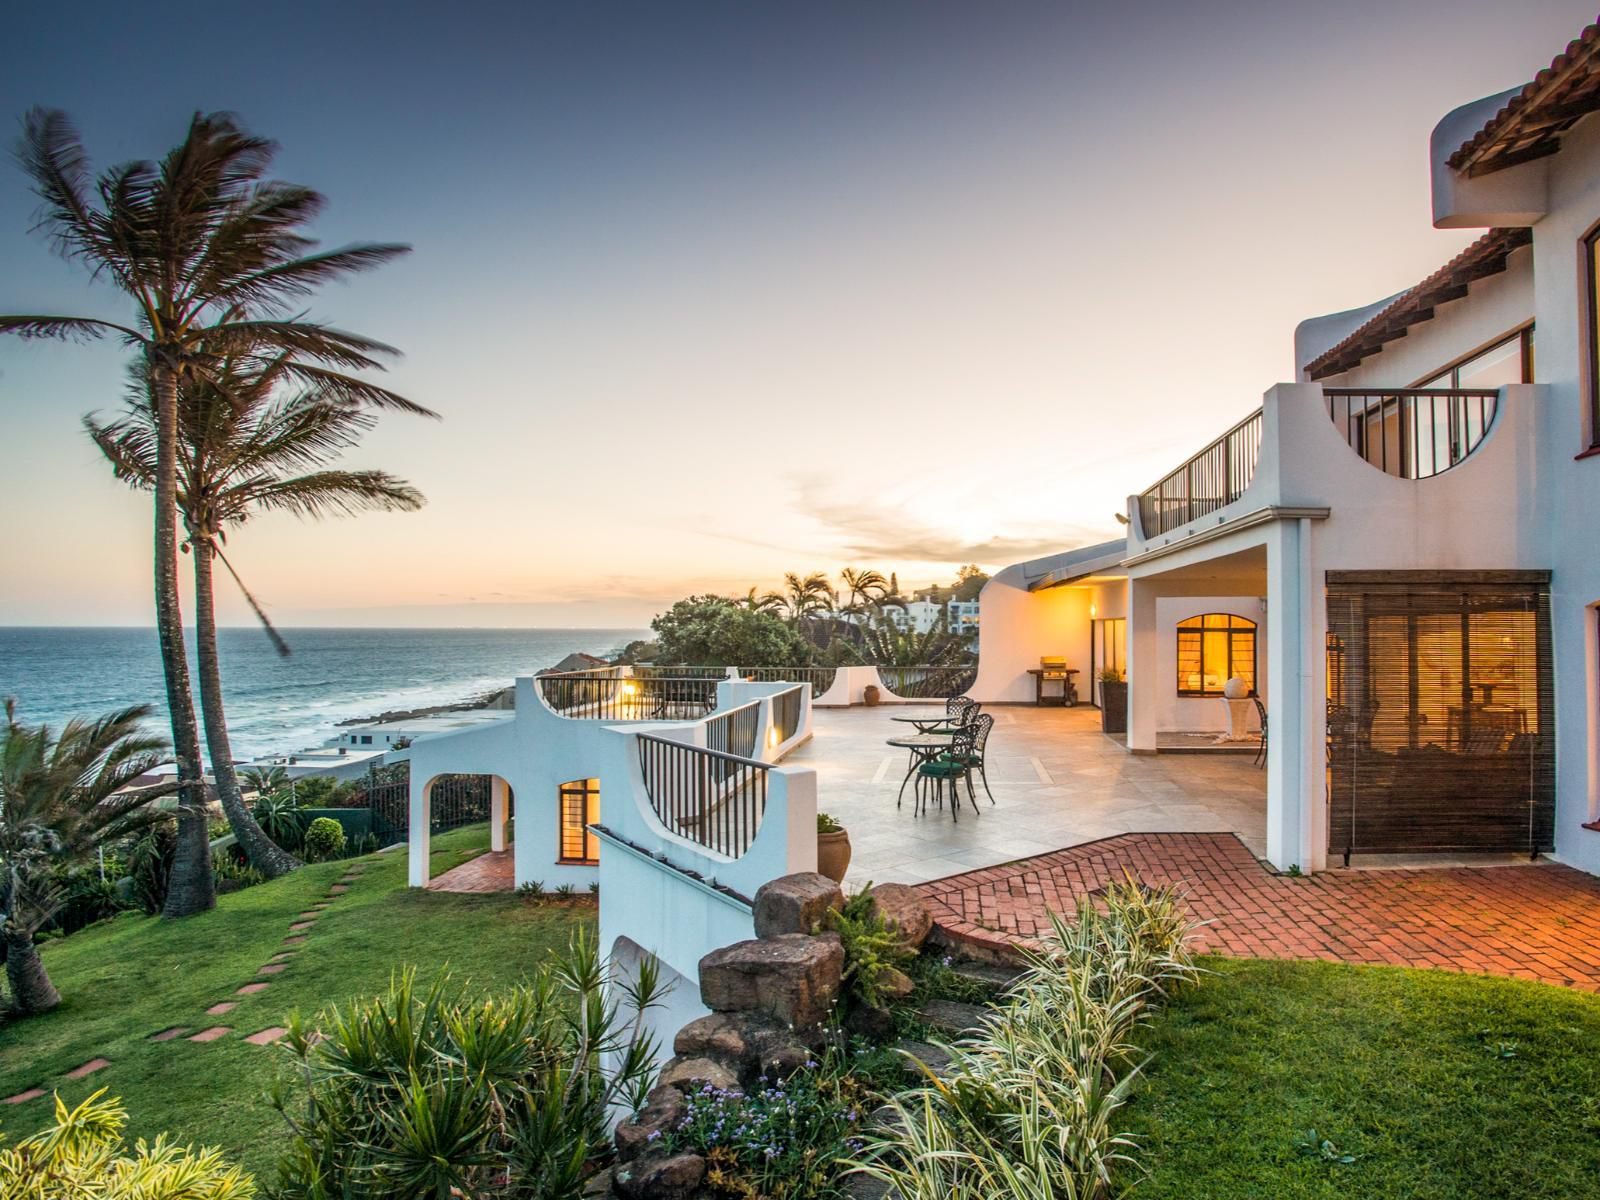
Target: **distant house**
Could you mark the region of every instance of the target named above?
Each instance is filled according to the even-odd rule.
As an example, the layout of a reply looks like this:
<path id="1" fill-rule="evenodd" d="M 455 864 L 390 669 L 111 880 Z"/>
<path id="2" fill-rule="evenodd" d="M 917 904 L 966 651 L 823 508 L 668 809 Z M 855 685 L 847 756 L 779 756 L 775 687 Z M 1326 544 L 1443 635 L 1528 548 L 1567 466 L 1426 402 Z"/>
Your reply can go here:
<path id="1" fill-rule="evenodd" d="M 569 654 L 553 666 L 538 673 L 542 675 L 553 673 L 590 671 L 604 668 L 610 665 L 605 659 L 582 652 L 575 652 Z"/>

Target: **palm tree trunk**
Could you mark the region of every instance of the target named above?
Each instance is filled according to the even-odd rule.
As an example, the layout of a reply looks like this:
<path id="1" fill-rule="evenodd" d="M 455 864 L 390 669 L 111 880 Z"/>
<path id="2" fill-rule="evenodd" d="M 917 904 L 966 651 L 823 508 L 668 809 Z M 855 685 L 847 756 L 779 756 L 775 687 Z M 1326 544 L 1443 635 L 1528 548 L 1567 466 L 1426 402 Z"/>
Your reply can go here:
<path id="1" fill-rule="evenodd" d="M 157 406 L 157 471 L 155 485 L 154 581 L 158 633 L 179 782 L 177 845 L 162 917 L 180 919 L 215 907 L 215 893 L 196 719 L 184 645 L 177 576 L 177 380 L 169 363 L 153 363 Z"/>
<path id="2" fill-rule="evenodd" d="M 8 925 L 4 936 L 6 948 L 6 972 L 10 993 L 10 1008 L 15 1015 L 30 1015 L 48 1010 L 60 1003 L 60 995 L 49 979 L 31 933 L 26 934 Z"/>
<path id="3" fill-rule="evenodd" d="M 216 635 L 213 572 L 214 547 L 203 537 L 190 538 L 194 562 L 196 626 L 200 697 L 208 753 L 219 798 L 233 831 L 250 864 L 269 878 L 277 878 L 301 865 L 299 861 L 274 843 L 257 823 L 243 801 L 233 761 L 224 708 Z"/>

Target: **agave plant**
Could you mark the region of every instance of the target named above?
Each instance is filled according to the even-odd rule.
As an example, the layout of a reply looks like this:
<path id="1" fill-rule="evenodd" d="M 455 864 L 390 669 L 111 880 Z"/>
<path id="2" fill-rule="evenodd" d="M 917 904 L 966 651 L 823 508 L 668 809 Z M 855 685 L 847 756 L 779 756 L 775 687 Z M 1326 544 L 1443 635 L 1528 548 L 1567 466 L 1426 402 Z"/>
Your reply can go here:
<path id="1" fill-rule="evenodd" d="M 305 831 L 305 824 L 302 812 L 292 796 L 284 792 L 272 792 L 260 796 L 251 808 L 251 813 L 257 825 L 277 845 L 291 852 L 298 850 L 302 843 Z"/>

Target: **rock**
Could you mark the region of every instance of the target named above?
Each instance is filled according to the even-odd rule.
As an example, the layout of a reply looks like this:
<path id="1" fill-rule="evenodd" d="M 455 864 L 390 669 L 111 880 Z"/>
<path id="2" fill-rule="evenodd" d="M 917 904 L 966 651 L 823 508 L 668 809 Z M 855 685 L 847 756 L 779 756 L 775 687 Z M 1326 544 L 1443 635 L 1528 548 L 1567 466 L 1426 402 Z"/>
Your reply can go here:
<path id="1" fill-rule="evenodd" d="M 762 1075 L 772 1080 L 785 1080 L 816 1061 L 814 1052 L 805 1046 L 797 1043 L 787 1043 L 769 1049 L 762 1057 L 760 1065 Z"/>
<path id="2" fill-rule="evenodd" d="M 832 880 L 814 871 L 788 875 L 769 881 L 756 892 L 753 913 L 756 938 L 768 938 L 784 934 L 810 934 L 821 928 L 830 909 L 843 908 L 844 898 L 840 886 Z"/>
<path id="3" fill-rule="evenodd" d="M 845 1019 L 845 1028 L 851 1033 L 879 1043 L 888 1041 L 893 1037 L 895 1030 L 893 1014 L 887 1008 L 879 1008 L 864 1004 L 856 1004 L 850 1010 Z"/>
<path id="4" fill-rule="evenodd" d="M 647 1096 L 645 1106 L 633 1117 L 617 1126 L 614 1137 L 619 1160 L 626 1162 L 638 1157 L 664 1136 L 674 1130 L 687 1114 L 687 1105 L 682 1092 L 671 1084 L 658 1084 Z"/>
<path id="5" fill-rule="evenodd" d="M 883 997 L 891 1003 L 908 998 L 915 989 L 915 984 L 910 976 L 896 968 L 888 967 L 879 972 L 878 987 Z"/>
<path id="6" fill-rule="evenodd" d="M 976 1031 L 981 1025 L 990 1009 L 957 1001 L 935 999 L 925 1002 L 917 1011 L 918 1016 L 928 1025 L 947 1034 L 958 1035 Z"/>
<path id="7" fill-rule="evenodd" d="M 599 1172 L 584 1183 L 581 1193 L 582 1200 L 602 1200 L 612 1194 L 613 1168 L 607 1168 Z"/>
<path id="8" fill-rule="evenodd" d="M 764 1051 L 773 1045 L 790 1039 L 787 1026 L 773 1017 L 754 1012 L 720 1012 L 696 1019 L 683 1027 L 674 1040 L 674 1053 L 683 1058 L 711 1058 L 743 1075 L 757 1066 Z"/>
<path id="9" fill-rule="evenodd" d="M 904 1068 L 907 1074 L 919 1082 L 926 1082 L 928 1072 L 941 1077 L 947 1073 L 951 1063 L 950 1055 L 938 1046 L 905 1038 L 894 1047 L 907 1056 L 904 1062 Z"/>
<path id="10" fill-rule="evenodd" d="M 888 925 L 897 930 L 909 950 L 918 951 L 927 939 L 934 923 L 931 910 L 915 888 L 905 884 L 887 883 L 873 887 L 870 893 L 873 911 Z"/>
<path id="11" fill-rule="evenodd" d="M 823 1024 L 839 994 L 844 957 L 843 948 L 836 934 L 814 937 L 798 934 L 782 934 L 770 938 L 749 940 L 715 950 L 700 960 L 699 969 L 702 1003 L 716 1012 L 752 1011 L 766 1014 L 804 1031 Z"/>
<path id="12" fill-rule="evenodd" d="M 1007 991 L 1026 973 L 1024 969 L 1007 964 L 1002 965 L 962 960 L 951 964 L 951 970 L 954 975 L 972 984 L 982 987 L 995 994 L 1002 994 Z"/>
<path id="13" fill-rule="evenodd" d="M 681 1153 L 666 1157 L 647 1156 L 624 1165 L 614 1173 L 614 1189 L 620 1195 L 631 1200 L 685 1200 L 693 1194 L 704 1178 L 706 1166 L 704 1158 L 694 1153 Z"/>
<path id="14" fill-rule="evenodd" d="M 658 1087 L 669 1086 L 683 1092 L 696 1090 L 705 1085 L 721 1090 L 737 1090 L 741 1086 L 738 1074 L 728 1067 L 710 1058 L 698 1057 L 694 1058 L 674 1058 L 663 1067 L 658 1078 Z"/>

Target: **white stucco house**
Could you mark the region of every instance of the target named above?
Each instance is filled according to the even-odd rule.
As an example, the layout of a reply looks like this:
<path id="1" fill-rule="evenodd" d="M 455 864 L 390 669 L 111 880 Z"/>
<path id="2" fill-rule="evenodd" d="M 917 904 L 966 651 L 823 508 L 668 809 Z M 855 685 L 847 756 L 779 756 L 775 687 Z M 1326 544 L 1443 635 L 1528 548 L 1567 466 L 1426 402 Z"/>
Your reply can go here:
<path id="1" fill-rule="evenodd" d="M 1126 504 L 1127 538 L 1012 566 L 985 586 L 975 699 L 1028 700 L 1040 655 L 1065 655 L 1085 682 L 1106 665 L 1127 673 L 1129 751 L 1156 752 L 1163 733 L 1221 727 L 1227 713 L 1215 695 L 1230 674 L 1246 678 L 1268 709 L 1268 856 L 1278 867 L 1316 870 L 1352 855 L 1427 852 L 1548 853 L 1588 871 L 1600 871 L 1600 554 L 1590 525 L 1600 506 L 1600 118 L 1600 28 L 1591 26 L 1528 85 L 1462 106 L 1440 120 L 1429 145 L 1435 226 L 1487 231 L 1441 269 L 1395 297 L 1302 322 L 1295 333 L 1296 378 L 1268 388 L 1258 409 Z"/>

